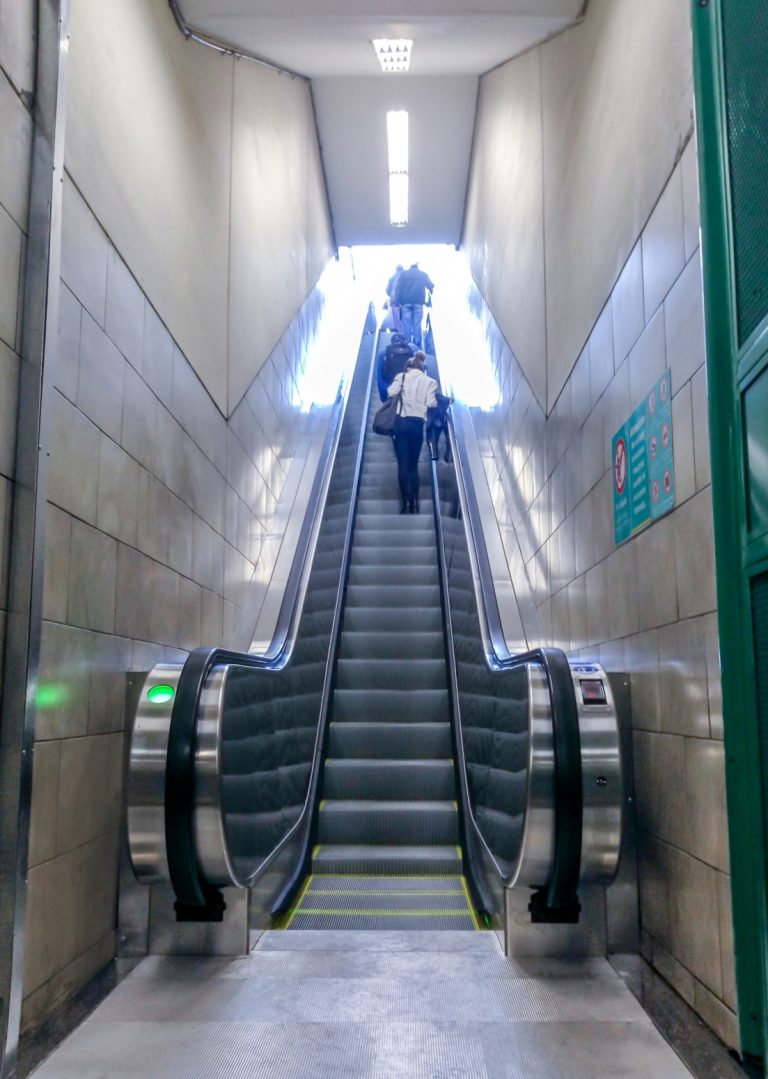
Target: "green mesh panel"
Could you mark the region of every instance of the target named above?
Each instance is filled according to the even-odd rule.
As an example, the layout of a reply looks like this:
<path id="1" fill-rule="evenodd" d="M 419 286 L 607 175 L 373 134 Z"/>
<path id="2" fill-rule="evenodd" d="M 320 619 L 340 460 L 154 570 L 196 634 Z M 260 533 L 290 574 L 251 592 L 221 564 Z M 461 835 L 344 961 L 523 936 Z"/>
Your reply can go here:
<path id="1" fill-rule="evenodd" d="M 768 760 L 768 573 L 763 573 L 751 579 L 751 587 L 753 634 L 754 638 L 758 717 L 763 754 L 763 761 Z"/>
<path id="2" fill-rule="evenodd" d="M 723 4 L 723 21 L 728 140 L 731 173 L 739 345 L 744 343 L 768 313 L 768 77 L 768 2 L 764 0 L 730 0 Z"/>

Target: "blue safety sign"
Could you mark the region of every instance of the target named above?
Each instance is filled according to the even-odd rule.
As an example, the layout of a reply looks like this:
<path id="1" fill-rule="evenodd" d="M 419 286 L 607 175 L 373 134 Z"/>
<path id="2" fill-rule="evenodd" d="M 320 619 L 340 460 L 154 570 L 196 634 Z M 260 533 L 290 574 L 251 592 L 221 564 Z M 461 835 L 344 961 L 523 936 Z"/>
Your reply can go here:
<path id="1" fill-rule="evenodd" d="M 612 441 L 612 475 L 615 543 L 621 544 L 673 508 L 675 503 L 675 487 L 672 431 L 671 374 L 668 368 L 627 420 L 614 435 Z"/>

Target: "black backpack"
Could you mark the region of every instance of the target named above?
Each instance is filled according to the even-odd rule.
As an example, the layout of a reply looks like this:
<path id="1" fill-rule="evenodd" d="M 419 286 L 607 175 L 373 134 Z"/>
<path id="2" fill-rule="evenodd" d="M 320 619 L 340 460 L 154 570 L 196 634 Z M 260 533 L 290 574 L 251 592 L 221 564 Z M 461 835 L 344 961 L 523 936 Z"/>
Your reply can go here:
<path id="1" fill-rule="evenodd" d="M 413 354 L 411 350 L 405 343 L 401 345 L 390 345 L 386 350 L 383 365 L 383 374 L 387 384 L 391 383 L 397 375 L 405 370 L 407 362 L 411 358 Z"/>

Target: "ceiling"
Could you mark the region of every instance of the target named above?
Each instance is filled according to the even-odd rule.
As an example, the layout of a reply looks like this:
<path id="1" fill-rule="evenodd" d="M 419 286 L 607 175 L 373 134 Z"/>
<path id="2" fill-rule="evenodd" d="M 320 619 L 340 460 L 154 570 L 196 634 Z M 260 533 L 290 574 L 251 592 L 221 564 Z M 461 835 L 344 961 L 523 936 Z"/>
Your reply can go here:
<path id="1" fill-rule="evenodd" d="M 205 32 L 281 66 L 313 78 L 339 75 L 398 78 L 382 74 L 370 43 L 375 38 L 413 38 L 414 44 L 411 71 L 414 75 L 478 75 L 563 29 L 579 16 L 585 0 L 408 0 L 233 0 L 182 0 L 180 7 L 187 22 Z"/>
<path id="2" fill-rule="evenodd" d="M 571 25 L 582 13 L 586 0 L 265 0 L 177 0 L 180 13 L 189 27 L 284 68 L 304 75 L 312 81 L 322 150 L 337 243 L 457 242 L 460 237 L 471 146 L 478 76 Z M 384 114 L 390 108 L 407 108 L 410 116 L 412 210 L 407 228 L 393 229 L 388 220 Z M 410 72 L 382 74 L 371 43 L 372 38 L 410 37 L 414 41 Z"/>

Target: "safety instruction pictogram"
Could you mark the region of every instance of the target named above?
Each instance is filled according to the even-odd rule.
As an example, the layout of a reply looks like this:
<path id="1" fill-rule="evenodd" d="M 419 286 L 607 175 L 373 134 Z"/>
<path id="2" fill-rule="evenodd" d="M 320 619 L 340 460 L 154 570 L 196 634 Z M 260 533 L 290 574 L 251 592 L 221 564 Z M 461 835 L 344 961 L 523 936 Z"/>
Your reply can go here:
<path id="1" fill-rule="evenodd" d="M 623 438 L 619 438 L 614 451 L 614 482 L 616 491 L 620 496 L 625 489 L 627 472 L 627 453 L 626 444 Z"/>
<path id="2" fill-rule="evenodd" d="M 616 545 L 624 542 L 675 507 L 675 495 L 671 403 L 671 375 L 668 369 L 612 438 L 614 527 Z"/>

